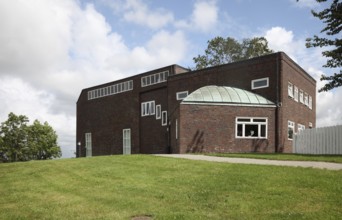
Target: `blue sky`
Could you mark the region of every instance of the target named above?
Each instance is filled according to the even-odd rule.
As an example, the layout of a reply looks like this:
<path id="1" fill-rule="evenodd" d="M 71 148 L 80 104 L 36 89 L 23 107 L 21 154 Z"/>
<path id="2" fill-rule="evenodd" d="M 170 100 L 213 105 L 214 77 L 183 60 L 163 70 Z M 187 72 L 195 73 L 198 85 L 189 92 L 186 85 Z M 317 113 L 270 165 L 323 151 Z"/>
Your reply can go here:
<path id="1" fill-rule="evenodd" d="M 75 148 L 76 118 L 76 101 L 82 89 L 88 87 L 115 80 L 146 71 L 172 64 L 178 64 L 185 67 L 194 67 L 192 58 L 204 52 L 207 45 L 207 41 L 217 36 L 232 37 L 239 40 L 260 36 L 265 37 L 269 43 L 269 47 L 275 51 L 282 51 L 286 53 L 316 79 L 318 88 L 324 84 L 318 80 L 321 74 L 331 74 L 332 70 L 321 68 L 326 60 L 321 54 L 322 48 L 305 49 L 305 39 L 319 33 L 323 26 L 322 22 L 312 16 L 310 11 L 325 8 L 327 4 L 319 4 L 314 0 L 257 0 L 175 0 L 171 1 L 161 0 L 13 0 L 0 2 L 0 100 L 1 106 L 0 121 L 6 120 L 9 112 L 26 115 L 32 120 L 47 121 L 57 132 L 64 157 L 71 157 Z M 342 87 L 332 91 L 317 94 L 317 126 L 326 126 L 342 124 L 342 104 L 336 101 L 342 99 Z"/>

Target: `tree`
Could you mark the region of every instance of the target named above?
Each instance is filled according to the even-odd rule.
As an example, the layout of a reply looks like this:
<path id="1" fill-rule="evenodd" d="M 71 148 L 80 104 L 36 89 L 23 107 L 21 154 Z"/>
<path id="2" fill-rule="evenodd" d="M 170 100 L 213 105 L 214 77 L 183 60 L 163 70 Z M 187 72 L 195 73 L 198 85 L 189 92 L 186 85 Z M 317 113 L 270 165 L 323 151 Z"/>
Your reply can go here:
<path id="1" fill-rule="evenodd" d="M 43 125 L 36 119 L 33 124 L 29 126 L 28 124 L 29 120 L 26 116 L 20 115 L 18 116 L 12 113 L 10 113 L 7 120 L 1 124 L 0 129 L 0 160 L 4 162 L 26 161 L 30 160 L 34 160 L 49 159 L 56 158 L 61 156 L 61 152 L 60 148 L 57 144 L 57 136 L 54 130 L 49 126 L 46 121 Z"/>
<path id="2" fill-rule="evenodd" d="M 11 112 L 8 116 L 8 120 L 2 123 L 0 127 L 0 153 L 2 161 L 7 161 L 11 162 L 16 161 L 24 161 L 28 159 L 26 157 L 28 153 L 27 144 L 27 122 L 29 121 L 27 117 L 21 115 L 17 116 Z"/>
<path id="3" fill-rule="evenodd" d="M 57 144 L 57 135 L 56 133 L 48 123 L 46 122 L 42 124 L 37 120 L 35 120 L 33 124 L 34 125 L 29 126 L 28 129 L 28 143 L 30 150 L 30 159 L 35 160 L 43 160 L 60 157 L 61 155 L 61 150 L 59 146 Z"/>
<path id="4" fill-rule="evenodd" d="M 334 68 L 341 68 L 342 64 L 342 41 L 340 32 L 342 28 L 342 3 L 338 0 L 333 0 L 329 8 L 327 8 L 319 12 L 311 11 L 314 17 L 316 17 L 323 21 L 326 25 L 321 31 L 321 33 L 326 33 L 326 35 L 331 36 L 331 38 L 324 37 L 320 37 L 316 35 L 312 38 L 306 38 L 306 48 L 317 47 L 328 47 L 333 49 L 327 50 L 322 52 L 322 55 L 328 58 L 327 63 L 322 67 Z M 342 86 L 342 70 L 340 69 L 339 73 L 335 73 L 331 76 L 322 75 L 320 80 L 324 81 L 328 81 L 318 92 L 327 91 L 337 87 Z M 320 3 L 328 0 L 315 0 Z M 337 35 L 336 39 L 332 36 Z"/>
<path id="5" fill-rule="evenodd" d="M 205 51 L 205 55 L 199 55 L 193 59 L 196 65 L 196 69 L 201 69 L 205 68 L 233 62 L 252 58 L 267 54 L 274 52 L 268 48 L 268 43 L 266 39 L 262 37 L 258 37 L 250 39 L 244 39 L 241 44 L 233 38 L 228 37 L 227 39 L 220 37 L 216 37 L 208 42 L 208 46 Z"/>

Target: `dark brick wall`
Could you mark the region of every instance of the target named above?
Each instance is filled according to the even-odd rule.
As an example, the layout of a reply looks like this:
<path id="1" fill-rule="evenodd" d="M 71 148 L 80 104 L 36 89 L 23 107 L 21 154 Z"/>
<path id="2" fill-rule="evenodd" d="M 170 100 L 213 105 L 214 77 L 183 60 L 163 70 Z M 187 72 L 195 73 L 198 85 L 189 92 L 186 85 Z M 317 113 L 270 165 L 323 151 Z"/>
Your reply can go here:
<path id="1" fill-rule="evenodd" d="M 306 128 L 309 128 L 309 123 L 310 121 L 315 128 L 316 120 L 316 81 L 304 71 L 301 67 L 296 64 L 286 55 L 282 53 L 280 58 L 281 60 L 280 70 L 281 78 L 281 86 L 280 90 L 281 94 L 281 102 L 279 124 L 281 135 L 279 146 L 279 151 L 288 153 L 292 153 L 292 140 L 288 140 L 288 136 L 287 132 L 288 126 L 288 120 L 295 122 L 295 132 L 297 132 L 298 127 L 298 123 L 305 125 Z M 299 101 L 297 102 L 292 98 L 288 97 L 288 82 L 290 82 L 294 85 L 311 95 L 313 99 L 312 105 L 312 109 L 310 109 Z"/>
<path id="2" fill-rule="evenodd" d="M 178 150 L 177 153 L 202 152 L 275 152 L 275 107 L 243 107 L 233 106 L 211 105 L 195 105 L 181 104 L 178 120 L 179 128 L 179 145 L 173 146 L 171 148 Z M 268 135 L 267 139 L 246 139 L 235 138 L 235 124 L 236 117 L 264 117 L 268 118 Z M 175 145 L 177 142 L 173 142 Z"/>
<path id="3" fill-rule="evenodd" d="M 77 156 L 86 156 L 85 141 L 85 133 L 92 132 L 92 156 L 100 155 L 123 154 L 123 129 L 131 128 L 131 153 L 155 153 L 160 152 L 165 153 L 167 148 L 167 142 L 165 139 L 167 126 L 161 127 L 161 120 L 156 120 L 155 116 L 141 117 L 141 102 L 155 100 L 156 104 L 162 104 L 162 110 L 167 110 L 167 93 L 166 88 L 167 82 L 157 84 L 145 87 L 141 87 L 141 77 L 155 73 L 167 70 L 172 74 L 173 66 L 158 69 L 138 75 L 121 80 L 101 85 L 83 90 L 77 103 L 77 138 L 76 142 L 81 142 L 81 147 L 76 147 L 77 151 Z M 104 87 L 126 81 L 133 80 L 133 90 L 117 94 L 91 100 L 87 100 L 87 92 L 94 89 Z"/>
<path id="4" fill-rule="evenodd" d="M 131 146 L 132 153 L 139 153 L 139 133 L 133 131 L 139 131 L 139 97 L 134 90 L 114 95 L 91 100 L 79 100 L 77 107 L 77 142 L 81 142 L 81 155 L 85 157 L 85 133 L 92 132 L 92 155 L 96 156 L 97 155 L 122 154 L 122 147 L 123 143 L 122 138 L 122 129 L 131 128 L 132 134 L 132 148 Z M 86 98 L 86 94 L 82 98 Z"/>
<path id="5" fill-rule="evenodd" d="M 162 126 L 162 122 L 161 119 L 156 119 L 156 115 L 152 115 L 148 116 L 140 117 L 140 153 L 169 153 L 168 147 L 167 136 L 167 126 Z M 167 87 L 165 86 L 140 94 L 140 103 L 150 101 L 155 101 L 155 105 L 161 105 L 161 111 L 167 111 Z"/>
<path id="6" fill-rule="evenodd" d="M 83 90 L 77 103 L 77 142 L 81 142 L 81 147 L 77 149 L 77 156 L 85 156 L 85 133 L 92 132 L 93 155 L 122 154 L 122 129 L 131 128 L 132 153 L 148 153 L 187 152 L 184 146 L 188 147 L 195 137 L 197 131 L 191 130 L 191 134 L 186 133 L 186 124 L 199 123 L 198 118 L 182 111 L 200 114 L 194 105 L 191 111 L 182 105 L 180 110 L 179 105 L 180 101 L 176 99 L 176 93 L 182 91 L 192 92 L 201 87 L 211 85 L 236 87 L 256 93 L 280 105 L 277 109 L 257 108 L 243 108 L 227 107 L 229 111 L 225 117 L 219 107 L 211 114 L 224 119 L 227 123 L 219 124 L 220 120 L 216 119 L 207 112 L 207 118 L 212 120 L 203 122 L 203 134 L 199 131 L 198 137 L 205 137 L 208 143 L 216 143 L 208 145 L 207 150 L 222 151 L 231 151 L 238 150 L 242 152 L 254 151 L 256 144 L 260 144 L 259 150 L 271 152 L 275 150 L 283 152 L 292 152 L 292 141 L 287 140 L 287 120 L 296 122 L 296 130 L 299 122 L 308 128 L 310 121 L 315 128 L 316 102 L 316 82 L 301 68 L 283 53 L 276 53 L 265 56 L 197 71 L 189 72 L 184 68 L 174 65 L 158 69 L 128 78 Z M 269 129 L 274 129 L 269 134 L 267 141 L 256 142 L 255 140 L 235 140 L 225 134 L 231 134 L 231 125 L 235 130 L 235 116 L 241 113 L 245 116 L 254 116 L 254 114 L 266 114 L 269 118 Z M 87 101 L 87 91 L 126 81 L 131 79 L 134 81 L 134 89 L 131 91 Z M 162 111 L 167 110 L 170 126 L 161 126 L 161 119 L 156 119 L 155 115 L 151 116 L 141 117 L 141 102 L 154 100 L 156 105 L 161 104 Z M 311 110 L 306 106 L 288 97 L 287 92 L 288 80 L 292 83 L 312 96 L 313 100 L 313 109 Z M 169 70 L 171 75 L 167 82 L 141 88 L 141 77 L 165 70 Z M 251 90 L 251 80 L 269 77 L 269 87 L 255 90 Z M 179 140 L 175 139 L 175 128 L 176 118 L 179 126 Z M 215 130 L 216 134 L 209 132 L 208 126 L 214 127 L 214 125 L 221 129 Z M 232 145 L 222 145 L 230 142 Z M 210 138 L 217 137 L 215 141 Z"/>

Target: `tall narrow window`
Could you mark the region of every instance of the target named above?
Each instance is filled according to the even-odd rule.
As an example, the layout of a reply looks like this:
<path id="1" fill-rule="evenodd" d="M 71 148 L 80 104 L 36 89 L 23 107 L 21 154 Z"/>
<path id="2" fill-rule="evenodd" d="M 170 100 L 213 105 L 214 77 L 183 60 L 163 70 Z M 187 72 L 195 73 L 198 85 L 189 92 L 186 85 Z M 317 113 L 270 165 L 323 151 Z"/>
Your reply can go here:
<path id="1" fill-rule="evenodd" d="M 312 109 L 312 96 L 309 96 L 309 108 Z"/>
<path id="2" fill-rule="evenodd" d="M 167 124 L 167 111 L 162 111 L 162 126 L 166 126 Z"/>
<path id="3" fill-rule="evenodd" d="M 293 84 L 289 82 L 288 85 L 288 96 L 292 98 L 293 98 L 294 94 L 293 96 Z"/>
<path id="4" fill-rule="evenodd" d="M 295 123 L 291 121 L 288 121 L 288 139 L 291 140 L 293 139 L 293 137 L 295 130 Z"/>
<path id="5" fill-rule="evenodd" d="M 240 117 L 236 118 L 236 137 L 239 138 L 267 138 L 267 118 L 253 118 L 243 117 Z"/>
<path id="6" fill-rule="evenodd" d="M 156 119 L 161 119 L 161 105 L 156 105 Z"/>
<path id="7" fill-rule="evenodd" d="M 303 90 L 300 90 L 299 93 L 299 98 L 300 102 L 304 104 L 304 94 Z"/>
<path id="8" fill-rule="evenodd" d="M 299 94 L 298 87 L 296 86 L 294 86 L 294 100 L 298 102 Z"/>
<path id="9" fill-rule="evenodd" d="M 123 154 L 131 154 L 131 129 L 123 129 Z"/>
<path id="10" fill-rule="evenodd" d="M 304 104 L 307 106 L 309 106 L 308 95 L 306 92 L 304 95 Z"/>
<path id="11" fill-rule="evenodd" d="M 92 140 L 91 133 L 85 133 L 85 141 L 86 155 L 87 157 L 91 157 L 92 155 Z"/>

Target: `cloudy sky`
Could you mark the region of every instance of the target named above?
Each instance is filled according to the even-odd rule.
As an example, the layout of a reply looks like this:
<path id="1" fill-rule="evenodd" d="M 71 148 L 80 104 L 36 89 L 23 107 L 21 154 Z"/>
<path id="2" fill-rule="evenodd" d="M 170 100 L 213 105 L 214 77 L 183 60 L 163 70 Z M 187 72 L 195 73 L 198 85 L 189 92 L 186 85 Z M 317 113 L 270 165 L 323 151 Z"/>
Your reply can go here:
<path id="1" fill-rule="evenodd" d="M 195 67 L 192 58 L 203 53 L 208 41 L 217 36 L 228 37 L 239 39 L 263 36 L 268 40 L 271 50 L 285 52 L 317 80 L 318 88 L 324 85 L 318 80 L 321 74 L 331 74 L 332 71 L 321 67 L 327 61 L 322 57 L 320 48 L 309 49 L 305 48 L 305 39 L 319 33 L 323 26 L 322 22 L 312 16 L 310 10 L 320 10 L 327 5 L 321 5 L 312 0 L 276 0 L 229 0 L 174 0 L 170 1 L 148 0 L 13 0 L 0 2 L 0 122 L 5 121 L 10 112 L 27 115 L 32 120 L 47 121 L 57 132 L 64 157 L 72 157 L 75 148 L 76 118 L 76 102 L 81 89 L 168 65 L 177 64 L 186 67 Z M 317 127 L 342 124 L 342 87 L 329 92 L 317 94 Z"/>

